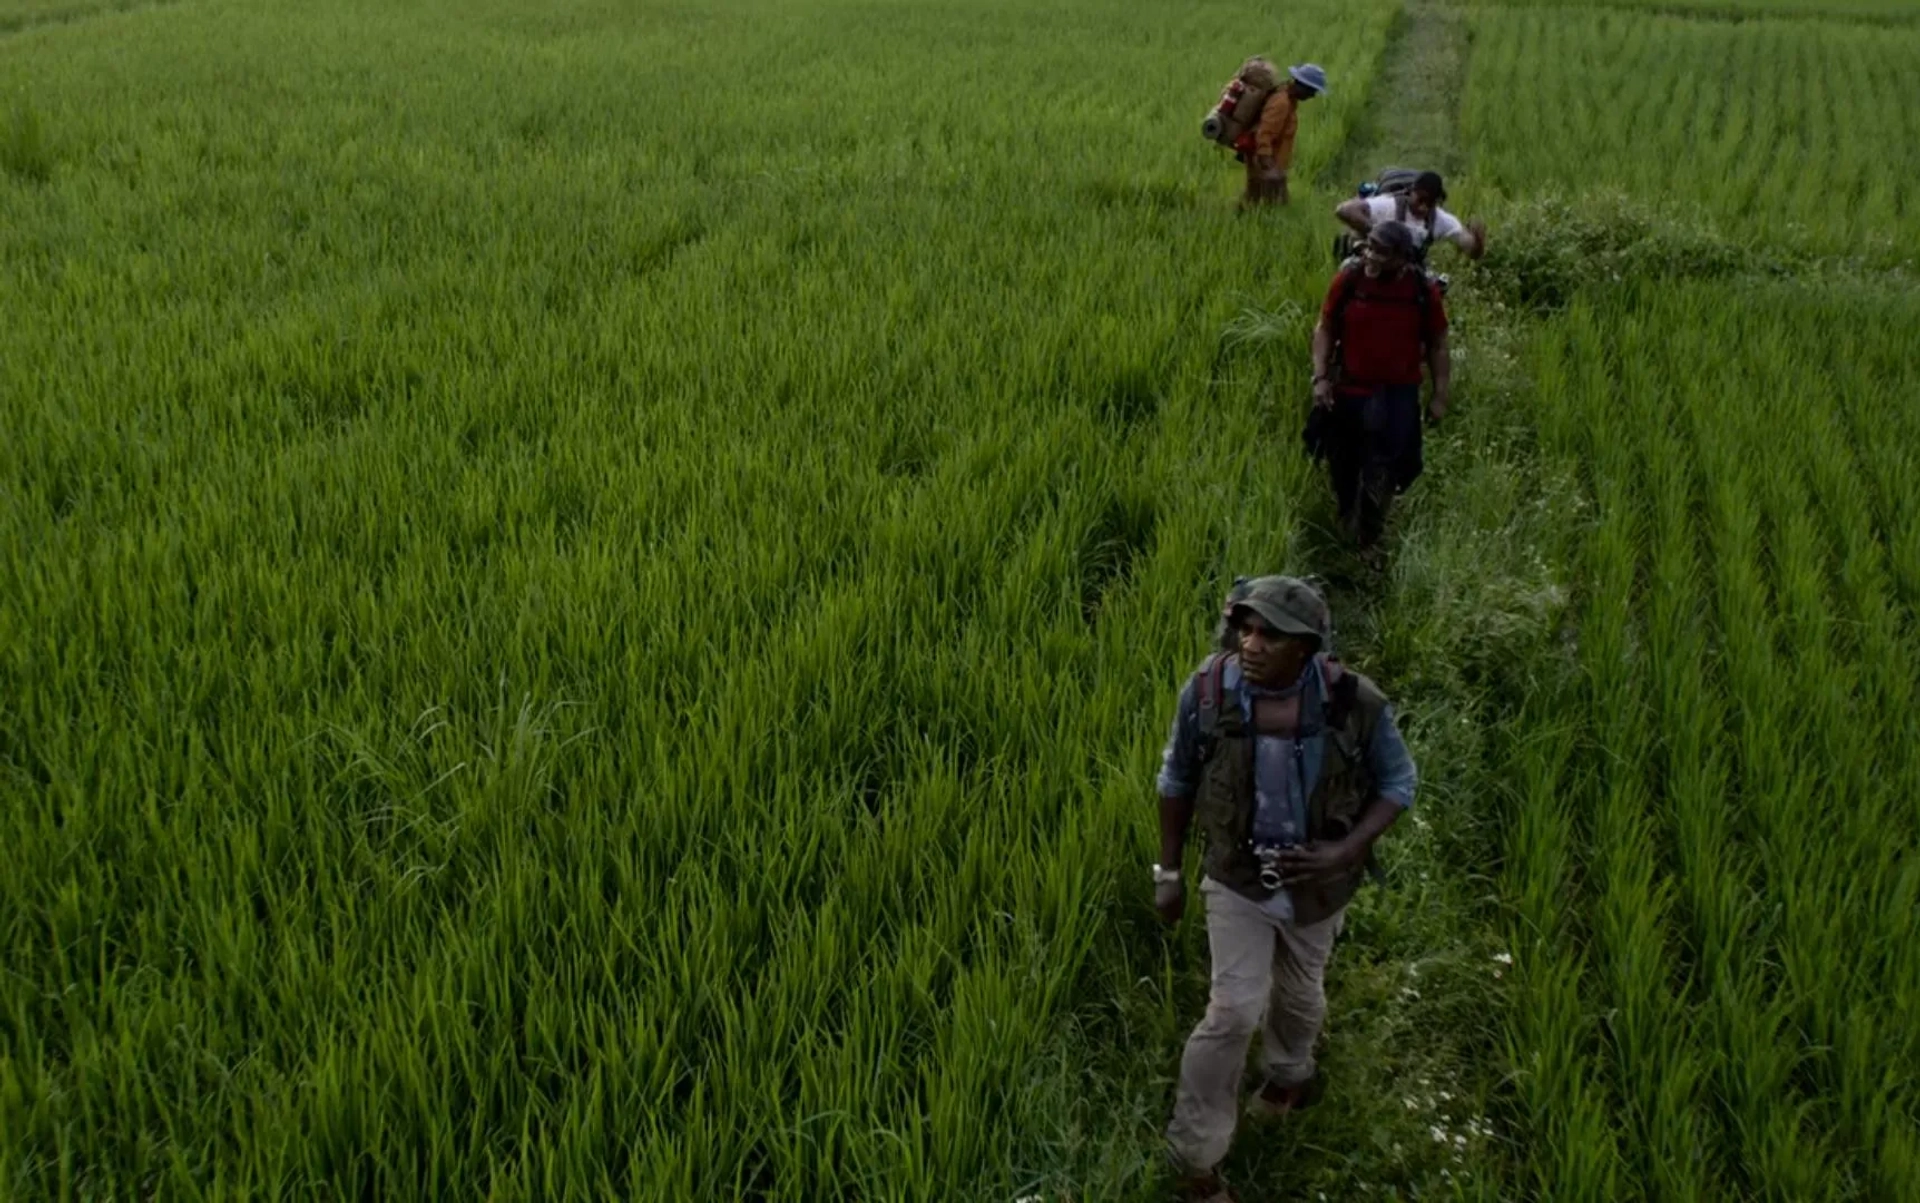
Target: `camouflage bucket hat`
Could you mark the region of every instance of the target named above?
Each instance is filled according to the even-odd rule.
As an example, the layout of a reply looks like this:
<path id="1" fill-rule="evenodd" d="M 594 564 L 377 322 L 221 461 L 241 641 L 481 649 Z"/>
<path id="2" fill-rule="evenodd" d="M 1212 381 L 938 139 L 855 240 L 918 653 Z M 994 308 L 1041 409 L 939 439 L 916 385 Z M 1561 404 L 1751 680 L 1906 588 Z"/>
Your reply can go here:
<path id="1" fill-rule="evenodd" d="M 1329 607 L 1320 594 L 1304 580 L 1287 576 L 1264 576 L 1238 583 L 1227 599 L 1226 616 L 1230 618 L 1233 610 L 1242 607 L 1252 610 L 1273 627 L 1285 633 L 1312 637 L 1324 646 L 1330 642 L 1332 623 Z"/>

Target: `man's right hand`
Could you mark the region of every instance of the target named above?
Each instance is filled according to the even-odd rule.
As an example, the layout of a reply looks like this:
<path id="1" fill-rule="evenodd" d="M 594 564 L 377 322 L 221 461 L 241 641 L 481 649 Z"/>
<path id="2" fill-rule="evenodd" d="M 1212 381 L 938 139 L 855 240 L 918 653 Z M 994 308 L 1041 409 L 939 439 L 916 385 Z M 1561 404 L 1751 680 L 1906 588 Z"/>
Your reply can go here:
<path id="1" fill-rule="evenodd" d="M 1156 884 L 1154 902 L 1156 910 L 1163 921 L 1170 926 L 1177 925 L 1184 914 L 1184 881 L 1168 881 Z"/>
<path id="2" fill-rule="evenodd" d="M 1334 390 L 1332 380 L 1323 378 L 1315 381 L 1313 385 L 1313 403 L 1317 408 L 1326 409 L 1331 409 L 1334 403 Z"/>

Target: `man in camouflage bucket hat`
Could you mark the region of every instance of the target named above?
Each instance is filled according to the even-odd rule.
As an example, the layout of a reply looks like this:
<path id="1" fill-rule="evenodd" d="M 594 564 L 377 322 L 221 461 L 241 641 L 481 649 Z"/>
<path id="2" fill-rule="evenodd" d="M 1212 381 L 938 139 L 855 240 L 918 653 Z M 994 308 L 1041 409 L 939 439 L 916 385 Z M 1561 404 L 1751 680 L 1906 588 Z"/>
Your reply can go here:
<path id="1" fill-rule="evenodd" d="M 1185 683 L 1159 775 L 1161 858 L 1153 868 L 1156 908 L 1168 924 L 1178 923 L 1186 902 L 1181 868 L 1188 830 L 1196 822 L 1207 838 L 1201 860 L 1211 962 L 1208 1012 L 1186 1043 L 1168 1139 L 1178 1169 L 1180 1199 L 1223 1203 L 1236 1197 L 1217 1174 L 1235 1130 L 1241 1076 L 1252 1035 L 1260 1029 L 1265 1082 L 1247 1104 L 1256 1115 L 1279 1116 L 1317 1101 L 1321 1089 L 1312 1051 L 1325 1017 L 1324 972 L 1348 902 L 1365 874 L 1374 842 L 1413 801 L 1417 772 L 1387 700 L 1375 684 L 1329 657 L 1332 617 L 1321 594 L 1296 577 L 1271 576 L 1237 582 L 1222 612 L 1217 649 Z"/>

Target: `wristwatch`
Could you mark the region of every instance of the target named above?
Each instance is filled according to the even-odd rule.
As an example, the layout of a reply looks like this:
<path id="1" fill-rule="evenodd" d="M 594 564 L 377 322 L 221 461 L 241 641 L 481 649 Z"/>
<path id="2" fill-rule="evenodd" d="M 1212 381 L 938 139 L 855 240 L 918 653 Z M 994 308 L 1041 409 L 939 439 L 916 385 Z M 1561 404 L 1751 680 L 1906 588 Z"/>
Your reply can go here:
<path id="1" fill-rule="evenodd" d="M 1152 866 L 1152 876 L 1154 885 L 1181 881 L 1181 871 L 1177 868 L 1164 868 L 1157 863 Z"/>

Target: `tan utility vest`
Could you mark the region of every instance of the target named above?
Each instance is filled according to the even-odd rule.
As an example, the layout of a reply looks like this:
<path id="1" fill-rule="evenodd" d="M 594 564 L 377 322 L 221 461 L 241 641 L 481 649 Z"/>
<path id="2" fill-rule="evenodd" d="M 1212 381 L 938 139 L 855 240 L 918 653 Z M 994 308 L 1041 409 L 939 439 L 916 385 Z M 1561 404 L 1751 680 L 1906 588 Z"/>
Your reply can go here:
<path id="1" fill-rule="evenodd" d="M 1259 867 L 1250 847 L 1256 805 L 1254 739 L 1236 699 L 1221 696 L 1226 655 L 1214 655 L 1200 670 L 1199 690 L 1204 748 L 1200 780 L 1195 796 L 1195 819 L 1206 840 L 1202 863 L 1205 874 L 1253 901 L 1265 902 L 1272 894 L 1259 883 Z M 1324 746 L 1320 773 L 1308 802 L 1307 829 L 1310 840 L 1342 839 L 1379 793 L 1367 754 L 1388 700 L 1368 678 L 1346 670 L 1324 657 L 1319 661 L 1326 690 Z M 1322 921 L 1346 905 L 1367 872 L 1364 864 L 1342 879 L 1324 887 L 1291 889 L 1296 921 L 1305 924 Z"/>

